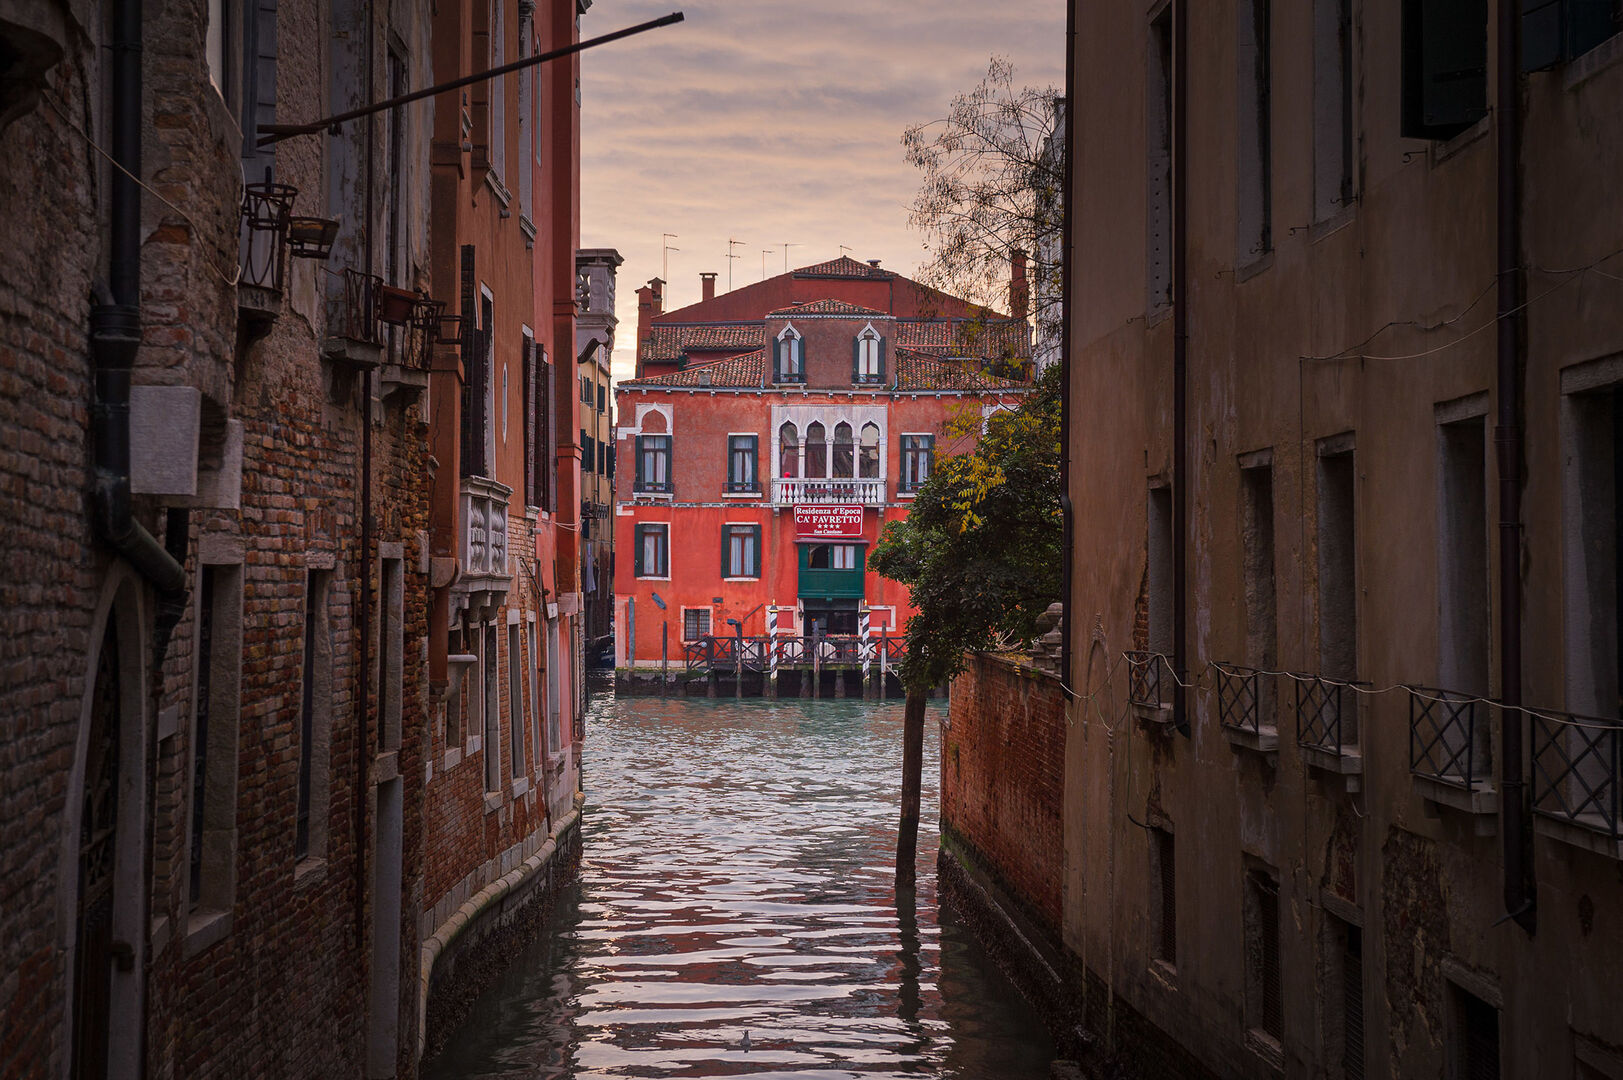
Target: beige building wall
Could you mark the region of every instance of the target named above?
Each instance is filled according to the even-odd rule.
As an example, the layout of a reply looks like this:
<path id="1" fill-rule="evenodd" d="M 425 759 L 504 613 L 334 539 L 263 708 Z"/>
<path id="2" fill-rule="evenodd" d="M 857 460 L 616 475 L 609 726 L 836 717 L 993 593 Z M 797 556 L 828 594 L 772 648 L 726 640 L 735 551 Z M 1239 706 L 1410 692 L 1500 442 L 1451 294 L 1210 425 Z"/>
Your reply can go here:
<path id="1" fill-rule="evenodd" d="M 1434 1076 L 1457 1065 L 1466 1026 L 1495 1015 L 1504 1076 L 1621 1076 L 1623 1024 L 1606 1004 L 1623 974 L 1617 841 L 1541 818 L 1533 841 L 1538 933 L 1504 921 L 1497 814 L 1499 725 L 1528 718 L 1479 705 L 1484 781 L 1468 794 L 1412 775 L 1408 692 L 1358 694 L 1356 751 L 1326 758 L 1297 746 L 1296 680 L 1262 675 L 1262 721 L 1277 737 L 1232 735 L 1221 721 L 1213 662 L 1354 679 L 1375 691 L 1411 683 L 1494 696 L 1499 692 L 1495 427 L 1495 137 L 1492 115 L 1445 142 L 1400 136 L 1400 5 L 1351 2 L 1351 200 L 1323 197 L 1341 110 L 1324 107 L 1334 36 L 1315 35 L 1315 4 L 1275 4 L 1271 21 L 1271 248 L 1259 251 L 1244 225 L 1256 208 L 1242 91 L 1251 54 L 1239 3 L 1190 5 L 1187 185 L 1188 261 L 1187 484 L 1173 476 L 1173 320 L 1152 286 L 1170 221 L 1153 214 L 1158 5 L 1076 4 L 1070 487 L 1076 516 L 1072 598 L 1074 711 L 1066 753 L 1064 928 L 1088 1025 L 1119 1050 L 1134 1031 L 1181 1044 L 1217 1076 L 1343 1076 L 1347 926 L 1361 935 L 1364 1075 Z M 1613 181 L 1623 155 L 1623 38 L 1526 80 L 1522 242 L 1526 270 L 1526 467 L 1522 575 L 1525 703 L 1617 716 L 1616 489 L 1607 487 L 1618 419 L 1562 392 L 1623 381 L 1623 257 L 1623 222 Z M 1187 737 L 1130 701 L 1128 653 L 1158 634 L 1161 543 L 1150 540 L 1161 484 L 1187 503 Z M 1352 582 L 1337 584 L 1337 471 L 1351 450 Z M 1258 985 L 1264 947 L 1257 888 L 1277 881 L 1278 988 Z M 1249 514 L 1242 465 L 1269 477 L 1272 513 Z M 1616 799 L 1617 757 L 1583 773 Z M 1581 461 L 1603 478 L 1583 493 L 1563 486 Z M 1175 905 L 1175 946 L 1165 949 L 1159 915 Z M 1582 551 L 1602 562 L 1592 579 L 1574 578 Z M 1261 573 L 1264 532 L 1272 528 L 1272 575 Z M 1350 633 L 1350 668 L 1333 669 Z M 1490 10 L 1488 98 L 1495 84 Z"/>

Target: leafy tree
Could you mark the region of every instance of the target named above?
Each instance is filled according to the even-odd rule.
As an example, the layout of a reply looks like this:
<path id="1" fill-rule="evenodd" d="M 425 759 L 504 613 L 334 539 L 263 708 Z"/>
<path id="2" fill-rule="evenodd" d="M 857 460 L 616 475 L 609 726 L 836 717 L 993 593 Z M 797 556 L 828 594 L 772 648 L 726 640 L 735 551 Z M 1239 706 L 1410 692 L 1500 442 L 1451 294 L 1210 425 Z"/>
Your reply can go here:
<path id="1" fill-rule="evenodd" d="M 907 128 L 901 139 L 906 160 L 923 172 L 922 184 L 910 207 L 910 223 L 924 234 L 929 259 L 919 270 L 919 281 L 950 295 L 966 297 L 996 308 L 1006 307 L 1010 262 L 1016 249 L 1032 256 L 1033 313 L 1039 340 L 1055 338 L 1060 318 L 1059 232 L 1065 151 L 1063 136 L 1059 134 L 1062 95 L 1053 87 L 1015 87 L 1015 68 L 1007 58 L 993 56 L 984 79 L 973 90 L 951 97 L 946 116 Z"/>
<path id="2" fill-rule="evenodd" d="M 1039 635 L 1038 620 L 1061 594 L 1064 551 L 1060 481 L 1062 368 L 1058 364 L 1045 369 L 1018 409 L 994 413 L 972 452 L 940 456 L 905 520 L 887 524 L 869 560 L 871 569 L 908 586 L 915 612 L 906 626 L 906 653 L 899 672 L 907 694 L 904 722 L 903 809 L 898 842 L 898 884 L 911 884 L 916 840 L 924 710 L 928 692 L 963 670 L 965 652 L 1027 643 Z M 977 408 L 949 422 L 945 438 L 971 438 L 981 417 Z"/>

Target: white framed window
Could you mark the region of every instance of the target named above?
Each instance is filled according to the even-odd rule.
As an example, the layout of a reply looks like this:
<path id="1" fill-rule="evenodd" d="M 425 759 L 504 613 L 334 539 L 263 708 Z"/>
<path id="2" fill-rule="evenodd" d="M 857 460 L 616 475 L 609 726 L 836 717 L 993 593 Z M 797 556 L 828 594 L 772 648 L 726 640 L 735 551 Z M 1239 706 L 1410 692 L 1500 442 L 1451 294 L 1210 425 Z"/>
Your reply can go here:
<path id="1" fill-rule="evenodd" d="M 872 324 L 868 324 L 856 337 L 854 345 L 853 382 L 861 384 L 880 384 L 884 378 L 884 340 Z"/>
<path id="2" fill-rule="evenodd" d="M 687 642 L 696 641 L 711 634 L 711 609 L 707 607 L 683 607 L 682 612 L 682 641 Z"/>
<path id="3" fill-rule="evenodd" d="M 802 335 L 789 323 L 776 337 L 774 347 L 774 360 L 775 382 L 805 382 L 804 353 L 804 345 Z"/>

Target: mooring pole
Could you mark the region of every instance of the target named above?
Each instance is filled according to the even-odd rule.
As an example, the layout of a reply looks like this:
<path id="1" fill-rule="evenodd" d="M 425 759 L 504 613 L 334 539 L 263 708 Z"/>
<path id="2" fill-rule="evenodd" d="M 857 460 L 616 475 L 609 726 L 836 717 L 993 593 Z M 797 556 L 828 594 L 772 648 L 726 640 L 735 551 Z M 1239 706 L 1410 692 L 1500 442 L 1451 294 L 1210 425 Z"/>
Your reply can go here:
<path id="1" fill-rule="evenodd" d="M 661 646 L 661 695 L 668 693 L 668 618 L 662 623 Z"/>

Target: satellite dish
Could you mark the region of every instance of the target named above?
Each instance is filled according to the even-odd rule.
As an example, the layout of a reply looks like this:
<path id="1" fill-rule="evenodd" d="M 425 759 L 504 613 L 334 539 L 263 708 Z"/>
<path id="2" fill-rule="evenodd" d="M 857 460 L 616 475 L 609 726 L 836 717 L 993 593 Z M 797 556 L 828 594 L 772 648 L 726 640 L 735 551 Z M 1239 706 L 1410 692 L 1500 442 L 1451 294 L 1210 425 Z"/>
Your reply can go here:
<path id="1" fill-rule="evenodd" d="M 650 594 L 653 601 L 660 610 L 666 610 L 667 606 L 664 600 L 663 600 L 657 592 Z"/>

